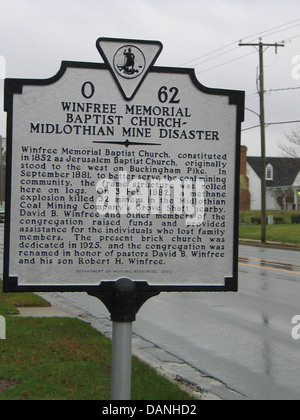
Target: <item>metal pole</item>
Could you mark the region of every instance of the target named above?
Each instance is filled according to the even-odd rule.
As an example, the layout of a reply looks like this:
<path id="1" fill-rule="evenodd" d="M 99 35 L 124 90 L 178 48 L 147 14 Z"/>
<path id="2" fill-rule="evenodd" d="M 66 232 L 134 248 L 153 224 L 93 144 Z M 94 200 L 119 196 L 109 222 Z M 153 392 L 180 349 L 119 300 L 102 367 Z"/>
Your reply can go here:
<path id="1" fill-rule="evenodd" d="M 113 324 L 112 351 L 111 386 L 111 400 L 130 400 L 131 392 L 131 360 L 132 338 L 132 324 L 136 317 L 137 308 L 136 307 L 136 284 L 129 279 L 120 279 L 114 284 L 112 294 L 112 306 L 111 317 Z"/>
<path id="2" fill-rule="evenodd" d="M 240 46 L 250 46 L 259 47 L 259 56 L 260 78 L 260 87 L 259 91 L 260 101 L 260 116 L 261 138 L 261 155 L 262 159 L 261 172 L 261 233 L 261 242 L 264 243 L 266 242 L 266 172 L 266 161 L 265 126 L 265 120 L 264 97 L 265 92 L 264 89 L 264 62 L 263 58 L 264 50 L 263 52 L 264 47 L 275 47 L 275 51 L 277 55 L 278 47 L 283 47 L 286 45 L 277 43 L 273 44 L 267 44 L 263 43 L 261 37 L 259 43 L 239 43 Z"/>
<path id="3" fill-rule="evenodd" d="M 112 357 L 111 384 L 111 400 L 130 400 L 131 394 L 131 360 L 132 338 L 132 322 L 113 322 Z"/>
<path id="4" fill-rule="evenodd" d="M 264 243 L 266 242 L 266 173 L 265 175 L 266 167 L 266 152 L 265 129 L 265 120 L 264 97 L 264 74 L 263 51 L 263 44 L 261 41 L 259 44 L 259 54 L 260 76 L 260 93 L 259 91 L 260 99 L 260 115 L 261 137 L 261 156 L 262 160 L 261 165 L 261 242 Z"/>

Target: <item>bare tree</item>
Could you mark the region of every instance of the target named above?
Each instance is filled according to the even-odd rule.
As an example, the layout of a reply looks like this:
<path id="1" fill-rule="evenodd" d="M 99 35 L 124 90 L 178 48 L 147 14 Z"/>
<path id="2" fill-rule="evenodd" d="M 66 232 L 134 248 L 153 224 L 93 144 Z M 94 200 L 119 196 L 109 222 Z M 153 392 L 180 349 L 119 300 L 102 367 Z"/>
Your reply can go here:
<path id="1" fill-rule="evenodd" d="M 300 157 L 300 127 L 299 127 L 290 134 L 286 136 L 287 143 L 279 143 L 278 145 L 280 149 L 284 152 L 286 156 L 291 157 L 296 157 L 294 158 Z"/>

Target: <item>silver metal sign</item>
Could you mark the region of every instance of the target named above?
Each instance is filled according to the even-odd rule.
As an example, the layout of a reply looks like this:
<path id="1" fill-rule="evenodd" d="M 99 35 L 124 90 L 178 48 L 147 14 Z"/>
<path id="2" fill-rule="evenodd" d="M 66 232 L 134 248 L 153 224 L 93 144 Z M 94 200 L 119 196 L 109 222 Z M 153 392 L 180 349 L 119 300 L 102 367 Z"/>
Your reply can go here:
<path id="1" fill-rule="evenodd" d="M 197 79 L 193 69 L 160 67 L 153 66 L 163 48 L 160 42 L 100 38 L 96 45 L 106 63 L 63 62 L 58 74 L 48 80 L 5 79 L 5 109 L 7 113 L 7 172 L 4 283 L 5 290 L 88 290 L 113 282 L 122 277 L 127 277 L 141 285 L 146 284 L 156 291 L 206 291 L 237 291 L 239 166 L 240 127 L 243 120 L 244 92 L 203 87 Z"/>

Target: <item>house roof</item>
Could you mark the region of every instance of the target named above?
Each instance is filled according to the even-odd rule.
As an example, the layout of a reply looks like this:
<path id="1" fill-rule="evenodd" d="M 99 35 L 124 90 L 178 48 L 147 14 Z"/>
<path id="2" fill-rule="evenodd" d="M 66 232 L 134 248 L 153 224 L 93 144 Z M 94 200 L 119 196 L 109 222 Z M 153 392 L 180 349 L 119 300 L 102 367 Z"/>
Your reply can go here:
<path id="1" fill-rule="evenodd" d="M 300 158 L 290 158 L 270 157 L 266 157 L 266 165 L 271 164 L 273 167 L 273 181 L 266 181 L 267 187 L 283 187 L 292 186 L 300 171 Z M 247 157 L 247 161 L 260 179 L 261 176 L 261 157 Z"/>

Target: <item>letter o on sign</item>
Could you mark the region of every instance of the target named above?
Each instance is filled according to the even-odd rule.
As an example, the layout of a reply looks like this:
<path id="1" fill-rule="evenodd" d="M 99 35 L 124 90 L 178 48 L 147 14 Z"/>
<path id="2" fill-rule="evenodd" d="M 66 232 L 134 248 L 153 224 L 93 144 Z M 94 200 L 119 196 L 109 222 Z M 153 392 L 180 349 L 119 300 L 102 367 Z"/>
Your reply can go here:
<path id="1" fill-rule="evenodd" d="M 81 92 L 83 96 L 87 99 L 89 99 L 93 96 L 95 92 L 95 88 L 92 82 L 86 81 L 82 86 Z"/>

